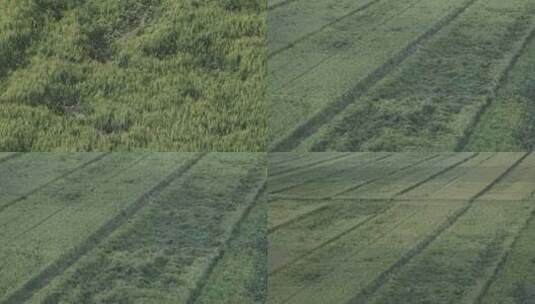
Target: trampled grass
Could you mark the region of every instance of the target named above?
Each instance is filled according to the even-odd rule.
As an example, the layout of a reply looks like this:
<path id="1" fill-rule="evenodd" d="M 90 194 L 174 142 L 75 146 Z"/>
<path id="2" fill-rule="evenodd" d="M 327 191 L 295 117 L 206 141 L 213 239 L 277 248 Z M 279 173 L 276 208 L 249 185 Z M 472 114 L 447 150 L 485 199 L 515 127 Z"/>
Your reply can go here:
<path id="1" fill-rule="evenodd" d="M 278 53 L 269 59 L 268 88 L 268 96 L 270 103 L 269 127 L 271 148 L 277 151 L 284 151 L 295 146 L 295 136 L 299 140 L 311 127 L 302 124 L 319 119 L 332 108 L 339 108 L 338 101 L 348 99 L 356 86 L 393 56 L 418 39 L 448 15 L 453 14 L 465 5 L 465 1 L 421 1 L 415 0 L 402 2 L 396 1 L 382 1 L 329 26 L 282 52 Z M 288 26 L 287 32 L 292 29 L 293 24 L 306 27 L 307 23 L 300 20 L 285 23 L 284 19 L 292 20 L 292 16 L 280 15 L 281 21 L 269 19 L 272 23 L 279 22 Z M 324 15 L 336 14 L 338 10 L 335 6 L 325 10 Z M 303 1 L 296 1 L 295 5 L 309 6 Z M 278 38 L 272 38 L 267 44 L 275 43 Z M 295 134 L 300 125 L 303 130 Z M 275 10 L 283 10 L 288 7 L 284 6 Z M 267 15 L 275 13 L 271 10 Z M 286 32 L 279 28 L 279 32 Z"/>
<path id="2" fill-rule="evenodd" d="M 473 151 L 530 151 L 535 149 L 535 144 L 534 140 L 535 136 L 535 78 L 532 72 L 535 66 L 535 57 L 532 52 L 535 48 L 535 40 L 528 41 L 524 50 L 519 56 L 515 65 L 508 74 L 502 89 L 498 91 L 493 102 L 485 113 L 481 117 L 478 124 L 475 127 L 466 149 Z"/>
<path id="3" fill-rule="evenodd" d="M 264 99 L 266 48 L 265 2 L 256 0 L 196 1 L 190 0 L 149 0 L 91 1 L 7 0 L 0 2 L 0 127 L 0 151 L 117 151 L 138 150 L 161 151 L 261 151 L 265 149 L 267 107 Z"/>
<path id="4" fill-rule="evenodd" d="M 292 169 L 282 177 L 269 177 L 269 184 L 276 184 L 277 179 L 293 177 L 304 181 L 306 176 L 317 176 L 306 182 L 314 185 L 308 188 L 313 194 L 291 192 L 292 189 L 273 192 L 268 187 L 268 240 L 268 303 L 362 303 L 391 304 L 414 303 L 523 303 L 533 295 L 534 275 L 532 264 L 535 250 L 528 237 L 535 213 L 534 197 L 535 189 L 535 155 L 528 153 L 419 153 L 419 160 L 411 153 L 393 153 L 389 158 L 372 160 L 352 169 L 353 174 L 344 171 L 360 156 L 366 155 L 358 152 L 353 158 L 344 158 L 319 165 Z M 283 158 L 288 159 L 288 163 L 300 161 L 289 153 L 269 158 L 280 168 Z M 340 191 L 336 185 L 341 182 L 354 185 L 350 192 Z M 315 173 L 327 172 L 335 168 L 341 173 L 321 176 Z M 332 158 L 342 153 L 330 153 Z M 329 153 L 322 153 L 322 157 L 328 158 Z"/>
<path id="5" fill-rule="evenodd" d="M 439 33 L 416 54 L 378 84 L 371 93 L 349 107 L 347 113 L 340 115 L 338 119 L 312 149 L 317 149 L 365 151 L 436 150 L 434 151 L 472 150 L 464 147 L 464 137 L 473 127 L 474 121 L 496 91 L 504 72 L 509 66 L 508 56 L 516 52 L 515 45 L 522 42 L 523 36 L 529 34 L 533 7 L 528 1 L 510 1 L 506 6 L 501 2 L 486 1 L 476 3 L 457 18 L 454 22 Z"/>
<path id="6" fill-rule="evenodd" d="M 531 112 L 532 97 L 529 93 L 531 52 L 535 30 L 534 5 L 527 0 L 501 1 L 402 1 L 385 0 L 379 1 L 336 2 L 294 1 L 275 7 L 268 12 L 269 27 L 268 40 L 269 55 L 268 96 L 271 101 L 270 117 L 270 150 L 275 151 L 521 151 L 531 150 L 533 133 Z M 340 6 L 344 6 L 353 13 L 344 14 L 339 11 Z M 322 12 L 308 11 L 309 7 L 321 7 Z"/>
<path id="7" fill-rule="evenodd" d="M 218 153 L 211 154 L 169 153 L 52 154 L 23 154 L 1 163 L 2 167 L 19 167 L 23 170 L 15 172 L 2 170 L 2 175 L 7 174 L 25 188 L 10 192 L 11 186 L 7 185 L 6 190 L 11 196 L 1 198 L 0 219 L 0 238 L 3 245 L 0 249 L 0 303 L 263 303 L 265 295 L 266 242 L 264 233 L 266 214 L 263 196 L 265 167 L 262 154 Z M 61 168 L 60 161 L 76 169 Z"/>

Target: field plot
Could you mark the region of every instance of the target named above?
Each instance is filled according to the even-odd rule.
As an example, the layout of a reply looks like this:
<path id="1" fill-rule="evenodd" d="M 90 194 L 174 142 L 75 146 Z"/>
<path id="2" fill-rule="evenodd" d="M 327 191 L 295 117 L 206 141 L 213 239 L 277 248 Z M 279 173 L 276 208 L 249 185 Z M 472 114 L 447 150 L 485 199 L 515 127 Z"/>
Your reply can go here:
<path id="1" fill-rule="evenodd" d="M 533 147 L 533 80 L 532 73 L 535 30 L 535 4 L 528 0 L 501 1 L 497 0 L 455 0 L 439 1 L 407 0 L 312 1 L 294 0 L 271 5 L 268 10 L 268 94 L 271 104 L 269 123 L 271 151 L 492 151 L 525 151 Z"/>
<path id="2" fill-rule="evenodd" d="M 0 6 L 0 151 L 111 151 L 265 151 L 267 110 L 265 99 L 266 43 L 266 1 L 251 0 L 196 1 L 192 0 L 61 0 L 1 0 Z"/>
<path id="3" fill-rule="evenodd" d="M 274 161 L 279 168 L 285 157 L 291 163 L 303 158 L 290 154 L 268 156 L 268 304 L 288 303 L 415 304 L 433 303 L 510 304 L 531 303 L 535 294 L 535 245 L 533 241 L 535 210 L 535 153 L 462 153 L 381 153 L 372 158 L 370 153 L 357 153 L 345 158 L 342 153 L 318 153 L 317 158 L 332 159 L 319 165 L 309 159 L 310 167 L 290 169 L 283 175 L 271 177 L 269 169 Z"/>
<path id="4" fill-rule="evenodd" d="M 263 303 L 266 292 L 266 231 L 267 221 L 265 191 L 266 164 L 264 154 L 246 153 L 220 153 L 206 154 L 184 153 L 61 153 L 29 154 L 0 155 L 0 178 L 2 182 L 0 203 L 0 303 Z"/>

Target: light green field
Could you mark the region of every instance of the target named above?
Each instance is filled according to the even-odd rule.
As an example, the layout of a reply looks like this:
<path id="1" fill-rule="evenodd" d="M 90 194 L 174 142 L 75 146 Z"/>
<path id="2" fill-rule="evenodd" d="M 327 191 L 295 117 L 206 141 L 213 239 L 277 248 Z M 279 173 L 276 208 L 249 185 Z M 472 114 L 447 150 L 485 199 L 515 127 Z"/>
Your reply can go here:
<path id="1" fill-rule="evenodd" d="M 132 150 L 155 151 L 265 151 L 267 106 L 265 101 L 266 41 L 265 1 L 255 0 L 196 1 L 192 0 L 90 0 L 86 1 L 20 0 L 2 0 L 0 4 L 0 121 L 0 151 L 128 151 Z"/>
<path id="2" fill-rule="evenodd" d="M 307 181 L 303 185 L 311 183 L 315 192 L 311 196 L 304 191 L 297 193 L 291 189 L 273 192 L 269 187 L 268 206 L 268 303 L 380 303 L 384 304 L 425 303 L 526 303 L 533 294 L 535 273 L 531 264 L 535 255 L 535 247 L 528 236 L 535 216 L 535 155 L 527 153 L 460 153 L 420 154 L 417 161 L 414 153 L 394 153 L 389 158 L 373 160 L 353 169 L 350 175 L 342 169 L 351 167 L 352 158 L 341 158 L 336 162 L 289 171 L 297 181 L 337 166 L 339 174 L 326 175 Z M 344 183 L 353 184 L 351 191 L 341 191 L 336 185 L 341 182 L 340 176 L 345 177 Z M 322 153 L 323 157 L 334 157 L 340 153 Z M 270 160 L 279 157 L 278 162 L 282 162 L 283 156 L 270 156 Z M 365 155 L 357 152 L 356 157 Z"/>
<path id="3" fill-rule="evenodd" d="M 223 153 L 205 154 L 181 153 L 159 153 L 63 154 L 51 153 L 47 154 L 22 154 L 0 163 L 0 169 L 20 167 L 19 171 L 1 170 L 0 176 L 5 180 L 9 176 L 20 187 L 9 193 L 10 185 L 5 186 L 10 196 L 0 198 L 0 262 L 0 303 L 263 303 L 266 290 L 266 242 L 265 238 L 266 214 L 264 195 L 265 166 L 262 154 Z"/>
<path id="4" fill-rule="evenodd" d="M 532 123 L 530 105 L 530 56 L 535 33 L 534 4 L 527 0 L 501 1 L 497 0 L 437 1 L 403 1 L 383 0 L 379 1 L 355 1 L 351 4 L 335 1 L 293 1 L 288 4 L 275 7 L 268 12 L 268 38 L 269 57 L 268 94 L 271 104 L 269 120 L 270 130 L 270 150 L 277 151 L 524 151 L 530 149 Z M 343 14 L 339 8 L 345 5 L 347 14 Z M 316 11 L 308 11 L 309 7 L 316 7 Z"/>

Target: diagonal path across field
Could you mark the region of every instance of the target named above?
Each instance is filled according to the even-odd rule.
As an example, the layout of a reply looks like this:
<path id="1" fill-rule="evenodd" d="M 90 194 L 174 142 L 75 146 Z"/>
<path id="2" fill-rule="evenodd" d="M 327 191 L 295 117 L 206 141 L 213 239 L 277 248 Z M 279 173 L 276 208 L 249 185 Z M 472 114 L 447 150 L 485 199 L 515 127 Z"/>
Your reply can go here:
<path id="1" fill-rule="evenodd" d="M 523 0 L 501 1 L 497 0 L 439 1 L 383 1 L 364 4 L 362 9 L 336 19 L 337 5 L 332 1 L 322 1 L 323 8 L 315 1 L 305 2 L 299 1 L 271 10 L 268 15 L 272 22 L 268 45 L 272 53 L 269 59 L 268 94 L 272 106 L 270 114 L 270 151 L 290 151 L 522 151 L 531 150 L 533 111 L 530 101 L 533 97 L 528 64 L 532 66 L 532 53 L 535 22 L 533 15 L 535 7 L 531 1 Z M 315 28 L 311 24 L 326 25 L 310 33 L 304 30 Z M 317 10 L 296 9 L 316 6 Z"/>
<path id="2" fill-rule="evenodd" d="M 262 232 L 266 220 L 264 199 L 266 170 L 263 153 L 111 153 L 99 160 L 32 191 L 34 185 L 26 183 L 26 197 L 0 213 L 0 243 L 0 303 L 115 302 L 119 301 L 162 303 L 213 303 L 214 298 L 231 303 L 261 301 L 266 294 L 261 275 L 265 267 L 265 244 Z M 18 166 L 39 176 L 48 177 L 54 172 L 55 164 L 65 160 L 42 155 L 41 161 L 37 155 Z M 72 153 L 72 167 L 78 167 L 89 160 Z M 248 261 L 249 265 L 236 269 L 235 265 L 241 261 Z M 221 295 L 222 285 L 228 292 Z M 48 162 L 49 166 L 40 165 Z"/>
<path id="3" fill-rule="evenodd" d="M 387 174 L 369 187 L 358 188 L 351 192 L 322 198 L 305 197 L 299 200 L 296 194 L 284 198 L 284 192 L 270 195 L 268 209 L 270 220 L 268 259 L 269 275 L 268 303 L 450 303 L 452 298 L 458 303 L 488 303 L 494 297 L 504 296 L 492 287 L 498 284 L 512 286 L 513 282 L 506 282 L 503 268 L 530 261 L 519 259 L 517 250 L 524 242 L 523 234 L 530 226 L 535 209 L 533 194 L 535 190 L 535 155 L 526 153 L 476 153 L 452 154 L 442 153 L 439 158 L 392 175 Z M 322 183 L 317 182 L 312 189 L 329 194 L 332 184 L 327 176 Z M 285 225 L 280 222 L 298 209 L 304 210 Z M 377 171 L 384 172 L 385 168 L 378 162 L 375 167 Z M 355 168 L 352 176 L 366 173 Z M 518 257 L 511 263 L 511 255 Z M 423 159 L 431 154 L 420 154 Z"/>

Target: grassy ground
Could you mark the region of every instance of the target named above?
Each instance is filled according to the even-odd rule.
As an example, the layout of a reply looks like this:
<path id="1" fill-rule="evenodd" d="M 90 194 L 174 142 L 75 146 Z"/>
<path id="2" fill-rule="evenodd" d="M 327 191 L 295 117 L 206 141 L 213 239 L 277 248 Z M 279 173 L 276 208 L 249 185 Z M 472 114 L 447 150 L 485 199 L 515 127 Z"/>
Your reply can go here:
<path id="1" fill-rule="evenodd" d="M 535 78 L 532 72 L 535 67 L 535 57 L 532 52 L 535 48 L 535 40 L 532 36 L 528 41 L 526 47 L 513 68 L 508 74 L 504 86 L 497 93 L 493 102 L 487 110 L 481 117 L 472 134 L 465 150 L 476 151 L 530 151 L 535 149 Z"/>
<path id="2" fill-rule="evenodd" d="M 223 303 L 265 303 L 267 291 L 267 241 L 266 234 L 267 208 L 264 196 L 255 208 L 252 209 L 250 215 L 241 225 L 237 233 L 237 237 L 231 241 L 225 254 L 218 263 L 206 283 L 204 288 L 194 303 L 202 304 Z"/>
<path id="3" fill-rule="evenodd" d="M 365 82 L 368 76 L 397 54 L 403 53 L 404 48 L 412 44 L 444 18 L 455 13 L 465 5 L 466 1 L 426 1 L 413 0 L 404 2 L 394 1 L 379 1 L 363 10 L 358 10 L 358 5 L 365 5 L 366 1 L 345 2 L 335 5 L 335 1 L 330 1 L 328 6 L 322 1 L 296 1 L 269 11 L 268 16 L 269 33 L 268 50 L 276 49 L 295 41 L 293 46 L 270 57 L 268 76 L 268 97 L 270 101 L 269 127 L 271 147 L 276 148 L 283 141 L 301 137 L 292 133 L 303 123 L 332 108 L 337 108 L 340 100 L 348 97 L 358 83 Z M 309 34 L 303 39 L 299 38 L 308 34 L 302 28 L 307 28 L 310 23 L 308 15 L 317 16 L 317 24 L 328 24 L 322 29 Z M 313 13 L 305 14 L 309 7 L 322 6 L 322 14 Z M 347 5 L 347 11 L 356 11 L 344 17 L 340 12 L 340 6 Z M 282 147 L 276 151 L 286 151 L 286 147 Z M 269 24 L 282 24 L 273 27 Z"/>
<path id="4" fill-rule="evenodd" d="M 5 187 L 10 196 L 1 198 L 0 218 L 2 247 L 0 251 L 0 303 L 234 303 L 262 303 L 265 295 L 265 263 L 266 247 L 264 230 L 266 214 L 262 196 L 265 167 L 259 154 L 219 153 L 204 155 L 196 154 L 166 153 L 54 154 L 22 154 L 2 163 L 1 167 L 19 167 L 23 169 L 11 174 L 11 178 L 24 185 L 25 189 Z M 26 171 L 38 173 L 48 171 L 44 164 L 53 165 L 64 161 L 76 170 L 68 168 L 43 174 L 28 175 Z"/>
<path id="5" fill-rule="evenodd" d="M 510 151 L 531 151 L 533 134 L 529 68 L 531 62 L 535 22 L 532 16 L 535 8 L 531 2 L 526 0 L 502 1 L 397 1 L 386 0 L 349 2 L 286 1 L 274 3 L 268 13 L 268 46 L 269 52 L 268 95 L 271 102 L 270 117 L 270 147 L 274 151 Z"/>
<path id="6" fill-rule="evenodd" d="M 528 236 L 533 227 L 535 182 L 535 155 L 524 153 L 459 153 L 417 154 L 397 153 L 360 164 L 358 174 L 351 174 L 343 170 L 367 155 L 359 153 L 353 156 L 319 164 L 309 158 L 309 168 L 295 167 L 283 175 L 269 178 L 269 185 L 276 185 L 292 177 L 305 182 L 297 193 L 295 188 L 280 191 L 281 187 L 269 188 L 268 213 L 269 232 L 268 263 L 268 303 L 361 303 L 390 304 L 413 303 L 528 303 L 533 293 L 533 259 L 535 251 Z M 289 164 L 306 158 L 283 155 L 270 158 L 270 165 L 282 169 L 284 158 Z M 332 159 L 341 153 L 321 153 L 323 159 Z M 329 172 L 332 168 L 340 173 L 320 176 L 319 172 Z M 339 183 L 346 184 L 346 190 L 338 187 Z"/>
<path id="7" fill-rule="evenodd" d="M 526 36 L 530 33 L 533 23 L 532 14 L 534 7 L 529 1 L 510 1 L 506 4 L 500 1 L 477 1 L 451 24 L 435 35 L 431 41 L 421 47 L 419 51 L 382 80 L 368 94 L 357 100 L 326 129 L 310 143 L 313 150 L 359 151 L 390 151 L 413 150 L 450 151 L 454 150 L 475 151 L 470 147 L 466 147 L 465 135 L 470 133 L 479 114 L 488 104 L 501 85 L 504 74 L 514 63 L 513 59 L 521 48 Z M 499 141 L 498 136 L 490 133 L 485 141 Z M 516 119 L 509 116 L 502 118 L 514 125 Z M 496 151 L 490 147 L 479 151 Z M 517 111 L 512 107 L 511 112 Z"/>
<path id="8" fill-rule="evenodd" d="M 234 151 L 263 151 L 266 132 L 266 107 L 264 102 L 265 44 L 265 2 L 255 0 L 193 1 L 151 0 L 91 1 L 9 0 L 0 2 L 0 99 L 0 151 L 76 151 L 107 150 L 194 151 L 201 150 Z"/>

